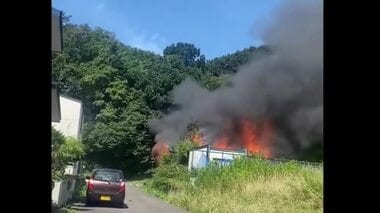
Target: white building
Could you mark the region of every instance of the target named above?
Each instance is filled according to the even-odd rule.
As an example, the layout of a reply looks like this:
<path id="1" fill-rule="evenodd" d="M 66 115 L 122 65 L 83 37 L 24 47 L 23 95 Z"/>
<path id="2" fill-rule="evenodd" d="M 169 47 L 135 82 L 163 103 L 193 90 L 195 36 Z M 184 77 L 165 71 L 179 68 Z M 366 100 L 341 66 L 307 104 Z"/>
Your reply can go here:
<path id="1" fill-rule="evenodd" d="M 81 134 L 83 122 L 83 113 L 82 102 L 73 98 L 62 95 L 60 95 L 59 99 L 61 115 L 61 118 L 59 122 L 52 122 L 52 126 L 57 130 L 61 132 L 65 137 L 73 137 L 76 139 L 81 139 Z M 68 165 L 65 170 L 66 179 L 60 181 L 56 181 L 52 193 L 52 200 L 54 205 L 61 206 L 71 198 L 74 191 L 75 185 L 75 178 L 77 177 L 79 170 L 79 162 L 73 162 L 72 165 Z"/>
<path id="2" fill-rule="evenodd" d="M 203 145 L 189 152 L 189 156 L 188 167 L 189 170 L 201 168 L 205 167 L 211 162 L 215 162 L 222 166 L 227 165 L 231 162 L 237 157 L 245 156 L 247 155 L 247 151 L 246 149 L 242 150 L 238 150 L 220 149 L 213 147 L 209 145 Z"/>
<path id="3" fill-rule="evenodd" d="M 67 96 L 61 95 L 60 95 L 59 99 L 61 115 L 61 120 L 58 122 L 52 122 L 52 125 L 55 129 L 60 131 L 66 137 L 73 137 L 77 139 L 81 138 L 82 125 L 83 121 L 83 114 L 82 103 L 81 101 Z"/>

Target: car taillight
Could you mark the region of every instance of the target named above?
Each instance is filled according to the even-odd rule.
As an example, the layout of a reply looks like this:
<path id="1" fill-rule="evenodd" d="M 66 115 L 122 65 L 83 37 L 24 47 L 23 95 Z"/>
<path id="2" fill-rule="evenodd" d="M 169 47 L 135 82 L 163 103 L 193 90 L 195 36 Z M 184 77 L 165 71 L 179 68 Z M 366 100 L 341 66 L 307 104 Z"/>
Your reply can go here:
<path id="1" fill-rule="evenodd" d="M 120 188 L 119 192 L 124 192 L 125 190 L 125 184 L 126 183 L 122 182 L 121 181 Z"/>
<path id="2" fill-rule="evenodd" d="M 90 190 L 90 191 L 94 189 L 94 187 L 93 180 L 89 180 L 88 183 L 88 190 Z"/>

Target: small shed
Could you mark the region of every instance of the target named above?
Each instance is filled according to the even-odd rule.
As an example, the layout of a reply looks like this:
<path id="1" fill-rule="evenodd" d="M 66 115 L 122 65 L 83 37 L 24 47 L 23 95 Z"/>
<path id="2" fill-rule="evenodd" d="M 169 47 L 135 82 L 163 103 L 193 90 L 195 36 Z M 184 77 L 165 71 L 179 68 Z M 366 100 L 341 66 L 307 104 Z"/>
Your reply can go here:
<path id="1" fill-rule="evenodd" d="M 201 168 L 205 167 L 211 162 L 215 162 L 220 165 L 222 166 L 227 165 L 233 161 L 236 157 L 243 156 L 247 156 L 247 150 L 245 149 L 222 149 L 213 147 L 210 145 L 206 144 L 206 145 L 201 146 L 189 152 L 189 156 L 188 167 L 189 170 Z"/>

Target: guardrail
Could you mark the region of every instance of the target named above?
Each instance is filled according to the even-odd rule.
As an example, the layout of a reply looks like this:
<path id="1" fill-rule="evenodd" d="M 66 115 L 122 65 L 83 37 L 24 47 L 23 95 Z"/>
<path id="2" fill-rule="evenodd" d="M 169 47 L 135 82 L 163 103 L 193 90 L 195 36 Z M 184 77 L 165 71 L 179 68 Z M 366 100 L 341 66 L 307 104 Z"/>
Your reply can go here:
<path id="1" fill-rule="evenodd" d="M 267 158 L 264 158 L 265 160 L 270 161 L 274 163 L 281 163 L 294 162 L 298 164 L 300 164 L 306 166 L 315 167 L 319 168 L 323 167 L 323 163 L 314 162 L 302 161 L 286 159 Z"/>

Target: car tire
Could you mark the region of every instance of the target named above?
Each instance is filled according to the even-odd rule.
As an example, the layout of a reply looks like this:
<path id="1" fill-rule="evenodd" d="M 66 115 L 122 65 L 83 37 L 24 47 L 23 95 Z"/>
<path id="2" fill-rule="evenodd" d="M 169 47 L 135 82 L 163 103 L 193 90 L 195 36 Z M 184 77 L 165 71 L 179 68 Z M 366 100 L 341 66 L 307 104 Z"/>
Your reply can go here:
<path id="1" fill-rule="evenodd" d="M 124 208 L 124 202 L 119 202 L 121 203 L 117 203 L 116 206 L 119 208 Z"/>

